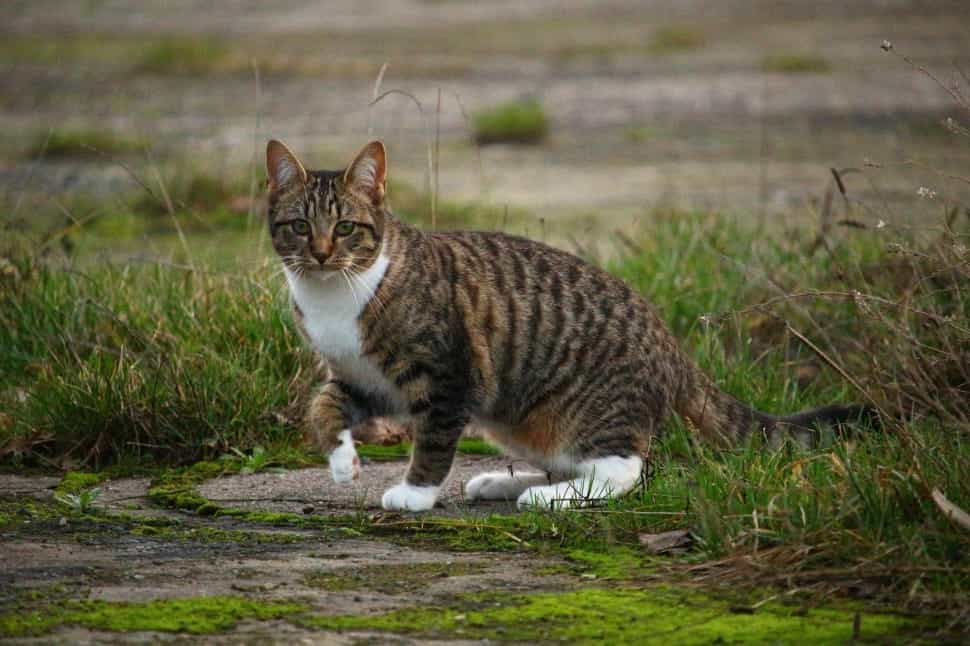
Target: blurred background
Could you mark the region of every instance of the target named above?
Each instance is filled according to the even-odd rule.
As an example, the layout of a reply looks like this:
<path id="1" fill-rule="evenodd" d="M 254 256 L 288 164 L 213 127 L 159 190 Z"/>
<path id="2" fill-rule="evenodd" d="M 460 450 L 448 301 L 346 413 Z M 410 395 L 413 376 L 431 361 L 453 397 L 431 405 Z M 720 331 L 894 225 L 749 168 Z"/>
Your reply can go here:
<path id="1" fill-rule="evenodd" d="M 179 226 L 203 248 L 216 230 L 260 230 L 264 141 L 280 137 L 312 168 L 341 168 L 370 137 L 384 139 L 390 150 L 393 204 L 409 218 L 434 225 L 508 229 L 584 248 L 659 211 L 704 210 L 751 219 L 766 227 L 814 225 L 823 209 L 863 225 L 918 226 L 922 217 L 938 218 L 943 200 L 965 204 L 968 184 L 938 170 L 970 168 L 970 149 L 946 129 L 957 104 L 947 90 L 902 57 L 933 70 L 943 83 L 965 82 L 970 66 L 970 11 L 965 0 L 739 0 L 469 1 L 462 0 L 200 1 L 164 2 L 9 0 L 0 7 L 0 121 L 0 184 L 8 225 L 69 231 L 63 244 L 121 253 L 166 254 Z M 839 169 L 847 200 L 836 193 L 832 168 Z"/>

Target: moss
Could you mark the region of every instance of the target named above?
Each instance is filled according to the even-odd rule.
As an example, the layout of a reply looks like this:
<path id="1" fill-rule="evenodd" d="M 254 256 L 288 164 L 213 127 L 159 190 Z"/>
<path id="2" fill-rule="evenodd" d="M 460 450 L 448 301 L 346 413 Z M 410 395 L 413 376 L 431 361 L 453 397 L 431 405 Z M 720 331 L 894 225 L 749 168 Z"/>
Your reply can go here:
<path id="1" fill-rule="evenodd" d="M 305 578 L 307 586 L 323 588 L 332 591 L 368 590 L 390 594 L 400 594 L 413 591 L 425 587 L 437 579 L 452 576 L 463 576 L 482 572 L 486 566 L 482 562 L 451 562 L 421 563 L 391 565 L 379 565 L 356 568 L 342 568 L 335 571 L 328 571 L 308 574 Z"/>
<path id="2" fill-rule="evenodd" d="M 75 471 L 65 473 L 61 481 L 56 488 L 56 494 L 60 495 L 77 494 L 85 490 L 95 487 L 107 478 L 106 473 L 94 473 Z"/>
<path id="3" fill-rule="evenodd" d="M 701 594 L 662 587 L 641 590 L 588 588 L 576 591 L 513 596 L 483 595 L 463 596 L 454 606 L 447 608 L 406 609 L 378 615 L 352 616 L 317 616 L 299 619 L 304 625 L 335 630 L 375 630 L 418 634 L 430 637 L 458 637 L 466 639 L 490 639 L 499 641 L 633 644 L 666 643 L 695 644 L 726 643 L 839 643 L 849 641 L 853 635 L 854 609 L 806 609 L 776 603 L 764 605 L 753 613 L 734 613 L 730 602 Z M 914 626 L 907 619 L 883 614 L 864 614 L 860 623 L 862 639 L 877 640 L 899 634 Z"/>
<path id="4" fill-rule="evenodd" d="M 0 615 L 0 636 L 11 637 L 42 635 L 61 625 L 79 625 L 94 629 L 118 632 L 145 631 L 178 632 L 196 634 L 208 634 L 226 631 L 242 620 L 264 620 L 277 619 L 303 612 L 306 608 L 302 604 L 287 602 L 266 602 L 231 596 L 215 596 L 181 599 L 161 600 L 142 603 L 122 603 L 98 601 L 67 602 L 40 610 L 15 612 Z"/>
<path id="5" fill-rule="evenodd" d="M 194 512 L 208 516 L 217 515 L 219 508 L 197 492 L 194 486 L 204 481 L 236 470 L 234 463 L 198 462 L 190 467 L 165 471 L 153 480 L 148 492 L 149 499 L 154 503 L 164 507 Z"/>
<path id="6" fill-rule="evenodd" d="M 600 549 L 569 549 L 564 556 L 574 565 L 573 570 L 593 574 L 600 578 L 615 579 L 628 579 L 644 571 L 644 558 L 642 554 L 633 548 L 622 546 L 613 546 L 604 551 L 601 545 Z"/>
<path id="7" fill-rule="evenodd" d="M 208 527 L 184 527 L 177 525 L 156 525 L 140 524 L 131 528 L 130 533 L 136 535 L 166 540 L 186 540 L 207 543 L 269 544 L 292 544 L 306 541 L 307 537 L 299 534 L 287 533 L 273 533 L 239 530 L 230 530 Z"/>
<path id="8" fill-rule="evenodd" d="M 51 502 L 25 498 L 0 499 L 0 516 L 4 519 L 0 525 L 17 528 L 25 523 L 34 523 L 42 521 L 56 521 L 64 516 L 64 510 Z"/>

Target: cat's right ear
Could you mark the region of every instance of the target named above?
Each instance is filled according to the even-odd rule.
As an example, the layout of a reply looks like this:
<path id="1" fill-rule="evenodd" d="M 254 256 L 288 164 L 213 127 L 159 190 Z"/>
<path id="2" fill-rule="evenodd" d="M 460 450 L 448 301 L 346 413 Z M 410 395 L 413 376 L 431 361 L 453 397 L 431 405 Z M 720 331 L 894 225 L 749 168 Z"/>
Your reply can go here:
<path id="1" fill-rule="evenodd" d="M 297 158 L 282 142 L 275 140 L 270 140 L 267 145 L 266 158 L 267 175 L 271 192 L 276 191 L 295 182 L 306 183 L 307 175 L 305 168 Z"/>

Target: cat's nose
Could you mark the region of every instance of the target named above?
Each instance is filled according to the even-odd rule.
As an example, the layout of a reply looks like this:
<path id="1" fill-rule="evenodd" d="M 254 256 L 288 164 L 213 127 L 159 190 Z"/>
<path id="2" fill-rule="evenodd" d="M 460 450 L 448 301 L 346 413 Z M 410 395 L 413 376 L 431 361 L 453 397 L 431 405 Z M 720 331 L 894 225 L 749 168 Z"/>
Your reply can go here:
<path id="1" fill-rule="evenodd" d="M 332 252 L 332 247 L 327 241 L 318 241 L 314 240 L 310 247 L 310 253 L 321 265 L 325 264 Z"/>

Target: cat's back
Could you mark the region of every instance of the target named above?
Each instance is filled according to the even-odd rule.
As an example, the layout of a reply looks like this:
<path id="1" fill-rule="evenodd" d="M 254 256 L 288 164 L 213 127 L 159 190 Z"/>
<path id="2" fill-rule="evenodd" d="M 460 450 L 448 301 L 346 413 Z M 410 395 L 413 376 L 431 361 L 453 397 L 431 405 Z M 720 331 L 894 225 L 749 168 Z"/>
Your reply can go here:
<path id="1" fill-rule="evenodd" d="M 569 252 L 529 238 L 493 231 L 456 231 L 431 234 L 435 245 L 449 249 L 457 276 L 464 283 L 490 284 L 506 295 L 545 295 L 553 299 L 575 296 L 576 292 L 595 300 L 611 299 L 624 302 L 634 302 L 649 309 L 649 305 L 622 281 L 607 272 Z"/>

